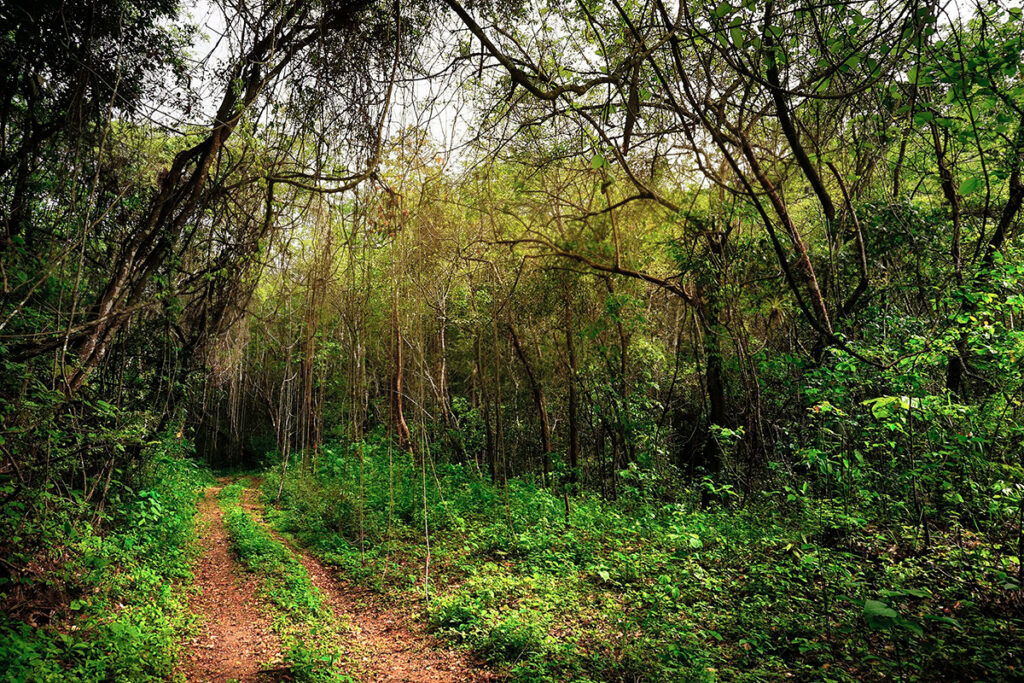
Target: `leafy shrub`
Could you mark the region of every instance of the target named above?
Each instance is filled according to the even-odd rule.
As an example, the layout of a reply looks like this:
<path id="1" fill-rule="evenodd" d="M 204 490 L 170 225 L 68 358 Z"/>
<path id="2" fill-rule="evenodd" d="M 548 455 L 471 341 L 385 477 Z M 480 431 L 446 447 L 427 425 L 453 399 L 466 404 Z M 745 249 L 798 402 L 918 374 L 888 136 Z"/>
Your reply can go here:
<path id="1" fill-rule="evenodd" d="M 38 628 L 0 616 L 0 669 L 10 681 L 166 680 L 172 673 L 180 651 L 181 638 L 192 622 L 184 587 L 191 578 L 190 562 L 194 554 L 193 521 L 199 492 L 209 477 L 188 459 L 190 444 L 168 436 L 147 453 L 152 463 L 144 479 L 145 487 L 110 520 L 110 530 L 103 534 L 89 524 L 73 524 L 72 510 L 64 510 L 65 521 L 48 540 L 52 553 L 65 556 L 49 581 L 59 585 L 70 598 L 61 620 Z M 5 593 L 15 586 L 2 586 Z"/>

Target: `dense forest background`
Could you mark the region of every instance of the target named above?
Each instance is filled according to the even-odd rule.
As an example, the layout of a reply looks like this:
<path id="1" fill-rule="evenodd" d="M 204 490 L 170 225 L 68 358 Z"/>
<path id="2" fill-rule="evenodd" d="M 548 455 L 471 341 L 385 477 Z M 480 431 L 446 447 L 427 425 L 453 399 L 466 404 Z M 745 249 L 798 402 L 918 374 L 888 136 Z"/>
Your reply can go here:
<path id="1" fill-rule="evenodd" d="M 188 582 L 191 493 L 203 486 L 202 468 L 263 472 L 260 481 L 275 523 L 367 585 L 416 597 L 431 628 L 516 680 L 1016 679 L 1024 675 L 1022 381 L 1024 290 L 1020 213 L 1024 192 L 1024 15 L 1008 2 L 714 0 L 401 2 L 216 0 L 207 4 L 38 0 L 0 7 L 0 635 L 8 644 L 0 660 L 23 679 L 168 676 L 174 667 L 176 624 L 188 601 L 167 587 Z"/>

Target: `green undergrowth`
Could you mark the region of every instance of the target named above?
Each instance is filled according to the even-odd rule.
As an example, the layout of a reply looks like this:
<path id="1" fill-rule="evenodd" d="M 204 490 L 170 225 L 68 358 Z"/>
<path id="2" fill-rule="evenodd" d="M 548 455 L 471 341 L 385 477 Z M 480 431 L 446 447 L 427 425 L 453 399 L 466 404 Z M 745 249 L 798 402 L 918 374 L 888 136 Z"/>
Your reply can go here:
<path id="1" fill-rule="evenodd" d="M 18 544 L 22 534 L 35 534 L 40 545 L 30 562 L 22 558 L 8 558 L 28 567 L 28 571 L 0 580 L 0 599 L 25 619 L 16 619 L 9 613 L 0 615 L 0 676 L 7 681 L 138 681 L 165 680 L 172 675 L 183 637 L 195 622 L 188 609 L 187 587 L 191 584 L 190 564 L 196 553 L 193 521 L 199 492 L 210 478 L 189 459 L 191 443 L 170 436 L 149 446 L 150 468 L 141 478 L 144 488 L 122 496 L 114 512 L 98 513 L 82 502 L 75 504 L 42 494 L 34 504 L 52 506 L 40 529 L 30 530 L 12 524 L 16 538 L 8 540 Z M 31 625 L 40 615 L 31 611 L 35 603 L 53 614 L 44 625 Z M 20 510 L 2 509 L 2 514 L 11 520 Z"/>
<path id="2" fill-rule="evenodd" d="M 273 628 L 281 639 L 287 666 L 297 681 L 349 681 L 354 680 L 341 670 L 344 660 L 337 641 L 337 634 L 344 629 L 305 569 L 290 550 L 274 538 L 242 508 L 241 498 L 246 487 L 245 480 L 223 487 L 219 497 L 232 547 L 244 567 L 262 578 L 262 595 L 277 608 L 274 615 Z"/>
<path id="3" fill-rule="evenodd" d="M 483 479 L 469 466 L 427 464 L 427 508 L 423 504 L 423 468 L 408 455 L 386 455 L 386 447 L 360 443 L 362 465 L 341 446 L 326 447 L 316 474 L 294 472 L 285 480 L 281 512 L 267 511 L 272 523 L 357 580 L 398 599 L 419 601 L 433 631 L 472 650 L 514 680 L 539 681 L 862 680 L 903 679 L 1010 680 L 1024 671 L 1021 651 L 1006 644 L 1020 641 L 1023 625 L 1013 561 L 993 551 L 991 539 L 967 527 L 933 531 L 926 551 L 916 527 L 871 525 L 835 500 L 800 499 L 783 491 L 740 506 L 727 491 L 716 491 L 709 506 L 701 507 L 702 490 L 677 492 L 673 504 L 659 500 L 656 476 L 633 468 L 622 474 L 626 484 L 617 502 L 583 494 L 571 497 L 568 525 L 561 495 L 525 481 L 510 480 L 506 492 Z M 429 592 L 424 585 L 424 521 L 429 526 L 431 554 Z M 276 493 L 280 478 L 268 472 L 264 489 Z"/>

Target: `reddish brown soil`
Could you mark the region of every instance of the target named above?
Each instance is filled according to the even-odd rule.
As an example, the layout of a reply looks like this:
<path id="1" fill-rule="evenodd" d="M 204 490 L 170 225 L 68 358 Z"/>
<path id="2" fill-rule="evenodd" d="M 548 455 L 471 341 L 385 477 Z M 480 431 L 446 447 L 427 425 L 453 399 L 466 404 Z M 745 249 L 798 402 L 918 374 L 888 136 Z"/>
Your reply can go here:
<path id="1" fill-rule="evenodd" d="M 398 610 L 385 606 L 380 596 L 339 578 L 335 571 L 271 530 L 273 535 L 289 547 L 307 570 L 313 582 L 323 593 L 339 618 L 349 625 L 354 664 L 359 668 L 361 681 L 419 683 L 491 681 L 498 677 L 484 669 L 464 652 L 446 647 L 435 638 L 426 633 L 423 627 Z M 261 510 L 254 500 L 255 492 L 250 489 L 245 492 L 244 507 L 262 524 Z"/>
<path id="2" fill-rule="evenodd" d="M 203 618 L 199 633 L 186 647 L 179 670 L 188 681 L 220 682 L 236 680 L 242 683 L 266 682 L 285 678 L 281 669 L 264 670 L 262 664 L 279 660 L 280 642 L 270 628 L 270 621 L 256 596 L 258 580 L 252 575 L 243 575 L 229 551 L 229 540 L 216 499 L 220 486 L 207 489 L 199 507 L 202 554 L 195 569 L 195 582 L 202 592 L 192 600 L 192 611 Z"/>

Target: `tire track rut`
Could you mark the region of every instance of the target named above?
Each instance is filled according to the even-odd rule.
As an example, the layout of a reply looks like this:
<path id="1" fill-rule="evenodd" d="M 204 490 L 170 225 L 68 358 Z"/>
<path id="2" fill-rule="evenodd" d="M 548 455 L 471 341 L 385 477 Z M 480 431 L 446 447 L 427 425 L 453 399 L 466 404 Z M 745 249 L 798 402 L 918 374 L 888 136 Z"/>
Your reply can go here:
<path id="1" fill-rule="evenodd" d="M 268 611 L 258 599 L 258 577 L 243 572 L 231 554 L 229 539 L 216 498 L 221 486 L 206 488 L 198 510 L 200 521 L 200 543 L 204 552 L 196 563 L 194 580 L 201 592 L 191 600 L 192 611 L 204 618 L 198 633 L 186 646 L 179 668 L 186 680 L 196 682 L 216 682 L 264 683 L 285 679 L 287 674 L 280 669 L 265 670 L 262 665 L 268 662 L 280 663 L 280 641 L 271 629 Z"/>
<path id="2" fill-rule="evenodd" d="M 308 572 L 313 582 L 323 593 L 337 616 L 351 627 L 350 638 L 357 658 L 353 663 L 360 668 L 362 681 L 405 683 L 478 682 L 499 680 L 497 676 L 484 669 L 465 652 L 448 647 L 426 632 L 424 628 L 399 610 L 385 606 L 381 597 L 338 577 L 335 571 L 269 527 L 262 518 L 262 511 L 256 501 L 257 492 L 247 488 L 243 496 L 243 507 L 278 540 L 291 550 Z"/>

